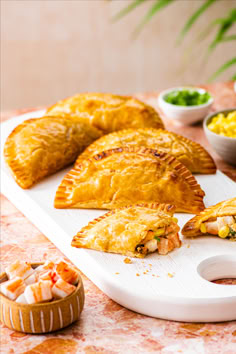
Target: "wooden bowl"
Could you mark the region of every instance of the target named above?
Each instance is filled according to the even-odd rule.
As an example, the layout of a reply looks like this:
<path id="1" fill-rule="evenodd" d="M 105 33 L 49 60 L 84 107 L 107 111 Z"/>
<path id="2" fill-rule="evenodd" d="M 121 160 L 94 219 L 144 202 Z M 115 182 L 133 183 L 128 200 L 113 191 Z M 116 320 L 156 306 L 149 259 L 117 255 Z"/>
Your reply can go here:
<path id="1" fill-rule="evenodd" d="M 69 325 L 78 320 L 83 309 L 84 305 L 84 290 L 81 277 L 79 277 L 79 282 L 75 291 L 65 298 L 49 302 L 34 304 L 25 304 L 17 303 L 9 299 L 0 292 L 1 313 L 0 316 L 2 323 L 6 325 L 9 328 L 20 332 L 37 334 L 48 333 L 61 329 Z M 0 276 L 0 284 L 8 279 L 6 273 L 2 273 Z M 44 263 L 31 263 L 32 268 L 36 268 Z"/>

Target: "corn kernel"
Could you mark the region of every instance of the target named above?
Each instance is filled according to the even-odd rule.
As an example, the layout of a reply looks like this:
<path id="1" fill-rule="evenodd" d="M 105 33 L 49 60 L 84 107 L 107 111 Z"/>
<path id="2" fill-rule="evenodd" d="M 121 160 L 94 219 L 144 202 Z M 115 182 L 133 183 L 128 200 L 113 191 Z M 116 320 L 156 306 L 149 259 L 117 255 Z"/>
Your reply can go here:
<path id="1" fill-rule="evenodd" d="M 165 229 L 163 228 L 161 228 L 155 231 L 155 236 L 159 236 L 165 233 Z"/>
<path id="2" fill-rule="evenodd" d="M 228 225 L 224 226 L 218 231 L 218 235 L 222 238 L 226 238 L 228 236 L 229 232 L 230 231 L 228 226 L 226 226 Z"/>
<path id="3" fill-rule="evenodd" d="M 204 223 L 202 223 L 200 227 L 200 231 L 203 233 L 206 233 L 207 232 L 206 227 Z"/>
<path id="4" fill-rule="evenodd" d="M 208 124 L 208 128 L 215 133 L 223 136 L 227 136 L 232 138 L 236 138 L 236 111 L 232 111 L 231 113 L 225 114 L 221 113 L 212 118 L 211 122 Z"/>
<path id="5" fill-rule="evenodd" d="M 174 216 L 172 220 L 176 223 L 178 223 L 178 219 L 175 217 Z"/>

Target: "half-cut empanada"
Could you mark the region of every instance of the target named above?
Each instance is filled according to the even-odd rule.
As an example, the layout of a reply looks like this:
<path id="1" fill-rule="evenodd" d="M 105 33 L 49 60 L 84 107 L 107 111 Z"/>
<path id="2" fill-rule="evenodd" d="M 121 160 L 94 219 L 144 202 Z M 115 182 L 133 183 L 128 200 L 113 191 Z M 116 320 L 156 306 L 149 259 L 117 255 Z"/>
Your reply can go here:
<path id="1" fill-rule="evenodd" d="M 204 207 L 203 198 L 204 194 L 197 182 L 188 169 L 172 156 L 162 152 L 146 148 L 123 147 L 102 152 L 76 165 L 64 178 L 56 193 L 54 204 L 56 208 L 88 208 L 113 209 L 131 204 L 144 203 L 167 203 L 176 205 L 177 211 L 193 213 L 201 211 Z"/>
<path id="2" fill-rule="evenodd" d="M 103 136 L 87 147 L 84 151 L 78 158 L 78 164 L 81 159 L 86 159 L 101 152 L 106 150 L 124 146 L 143 146 L 165 152 L 174 156 L 182 163 L 193 173 L 211 174 L 216 172 L 216 167 L 213 160 L 209 154 L 201 145 L 182 136 L 166 130 L 151 128 L 141 128 L 137 129 L 126 129 Z"/>
<path id="3" fill-rule="evenodd" d="M 214 235 L 218 236 L 222 238 L 229 238 L 232 240 L 236 241 L 236 197 L 228 200 L 221 202 L 204 210 L 198 215 L 189 220 L 184 226 L 182 230 L 182 234 L 187 237 L 201 236 L 206 235 Z"/>
<path id="4" fill-rule="evenodd" d="M 6 162 L 10 168 L 12 174 L 19 186 L 24 189 L 29 188 L 44 177 L 52 174 L 70 164 L 74 162 L 79 153 L 93 141 L 101 136 L 101 132 L 89 124 L 84 120 L 80 118 L 62 117 L 44 117 L 27 120 L 17 126 L 7 138 L 4 148 L 4 153 Z"/>
<path id="5" fill-rule="evenodd" d="M 143 258 L 146 254 L 158 251 L 159 254 L 166 254 L 175 248 L 181 246 L 181 242 L 178 235 L 179 227 L 176 222 L 176 219 L 172 217 L 175 209 L 174 205 L 158 204 L 145 205 L 141 205 L 129 206 L 111 211 L 100 217 L 92 221 L 86 226 L 79 231 L 72 241 L 72 246 L 80 248 L 87 248 L 107 252 L 117 253 L 133 257 Z"/>
<path id="6" fill-rule="evenodd" d="M 73 116 L 83 117 L 88 119 L 91 125 L 103 131 L 104 134 L 115 131 L 127 128 L 153 127 L 156 128 L 164 128 L 163 123 L 158 113 L 150 106 L 132 97 L 100 93 L 86 93 L 84 94 L 78 94 L 58 102 L 58 103 L 48 109 L 47 113 L 50 115 L 57 115 L 69 114 Z"/>

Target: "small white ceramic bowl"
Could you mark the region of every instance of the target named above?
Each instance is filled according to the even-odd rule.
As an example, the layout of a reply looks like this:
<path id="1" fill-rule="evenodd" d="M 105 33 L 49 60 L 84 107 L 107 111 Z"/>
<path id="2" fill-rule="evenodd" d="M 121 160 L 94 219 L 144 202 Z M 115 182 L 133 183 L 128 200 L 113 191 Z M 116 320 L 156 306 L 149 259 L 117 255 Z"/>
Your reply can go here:
<path id="1" fill-rule="evenodd" d="M 201 88 L 191 87 L 176 87 L 161 92 L 158 98 L 158 102 L 159 106 L 165 115 L 169 118 L 174 120 L 178 123 L 184 125 L 189 125 L 198 121 L 202 119 L 207 115 L 214 100 L 211 96 L 207 103 L 201 105 L 191 106 L 180 106 L 169 103 L 165 101 L 164 97 L 169 93 L 173 91 L 179 91 L 187 89 L 188 90 L 192 90 L 197 91 L 202 94 L 208 91 Z"/>
<path id="2" fill-rule="evenodd" d="M 217 134 L 208 129 L 208 125 L 213 118 L 214 117 L 218 114 L 221 113 L 227 114 L 228 113 L 236 110 L 236 108 L 232 108 L 230 109 L 224 110 L 212 113 L 206 117 L 203 123 L 204 130 L 207 138 L 209 142 L 214 149 L 217 153 L 220 156 L 227 162 L 231 164 L 236 165 L 236 138 L 233 138 Z"/>

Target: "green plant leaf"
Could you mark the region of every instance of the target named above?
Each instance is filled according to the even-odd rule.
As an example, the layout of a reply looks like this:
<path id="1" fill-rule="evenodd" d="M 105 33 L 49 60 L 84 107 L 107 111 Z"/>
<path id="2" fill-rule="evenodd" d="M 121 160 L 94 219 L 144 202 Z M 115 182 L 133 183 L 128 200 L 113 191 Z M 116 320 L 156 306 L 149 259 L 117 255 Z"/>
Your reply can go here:
<path id="1" fill-rule="evenodd" d="M 120 19 L 126 15 L 134 9 L 145 1 L 147 0 L 134 0 L 133 2 L 126 7 L 124 8 L 115 15 L 112 19 L 113 23 L 114 22 Z"/>
<path id="2" fill-rule="evenodd" d="M 230 67 L 234 65 L 236 65 L 236 57 L 228 61 L 224 64 L 209 78 L 209 82 L 211 82 L 218 76 L 223 72 Z M 236 77 L 236 74 L 233 76 Z"/>
<path id="3" fill-rule="evenodd" d="M 170 4 L 172 2 L 177 0 L 156 0 L 154 4 L 147 13 L 146 15 L 137 27 L 135 31 L 134 32 L 134 36 L 136 37 L 145 25 L 146 24 L 148 23 L 155 14 L 163 8 Z"/>
<path id="4" fill-rule="evenodd" d="M 230 35 L 232 36 L 223 37 L 221 40 L 221 42 L 229 41 L 236 40 L 236 35 Z"/>
<path id="5" fill-rule="evenodd" d="M 231 28 L 236 21 L 236 9 L 233 9 L 229 14 L 228 16 L 224 18 L 217 33 L 215 38 L 209 46 L 208 49 L 208 53 L 210 54 L 215 48 L 218 44 L 224 40 L 226 32 Z"/>
<path id="6" fill-rule="evenodd" d="M 204 30 L 204 31 L 201 32 L 197 38 L 198 41 L 200 41 L 206 38 L 211 32 L 215 27 L 218 24 L 220 24 L 224 22 L 224 19 L 222 18 L 218 19 L 217 19 L 211 22 Z"/>
<path id="7" fill-rule="evenodd" d="M 181 42 L 183 38 L 190 29 L 192 26 L 196 21 L 202 14 L 205 11 L 216 1 L 219 1 L 217 0 L 206 0 L 202 6 L 192 15 L 183 28 L 179 36 L 178 43 L 180 43 Z"/>

